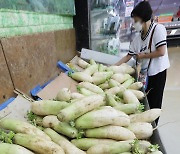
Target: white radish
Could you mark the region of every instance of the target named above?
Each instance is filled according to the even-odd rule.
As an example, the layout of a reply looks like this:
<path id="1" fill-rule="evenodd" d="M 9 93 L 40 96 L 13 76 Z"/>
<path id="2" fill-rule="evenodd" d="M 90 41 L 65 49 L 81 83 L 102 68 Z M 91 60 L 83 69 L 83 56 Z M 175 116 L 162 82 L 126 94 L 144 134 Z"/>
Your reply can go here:
<path id="1" fill-rule="evenodd" d="M 95 65 L 96 64 L 95 60 L 91 59 L 90 58 L 90 63 L 91 65 Z"/>
<path id="2" fill-rule="evenodd" d="M 131 114 L 136 113 L 141 111 L 144 106 L 140 104 L 141 105 L 133 104 L 123 104 L 122 102 L 118 102 L 116 101 L 114 96 L 112 95 L 107 94 L 106 96 L 107 102 L 108 105 L 114 107 L 114 108 L 127 114 Z"/>
<path id="3" fill-rule="evenodd" d="M 108 82 L 106 82 L 104 83 L 99 85 L 99 87 L 103 90 L 111 88 L 110 87 Z"/>
<path id="4" fill-rule="evenodd" d="M 123 94 L 124 102 L 127 104 L 135 104 L 139 105 L 140 103 L 136 96 L 135 97 L 134 93 L 129 90 L 126 90 Z"/>
<path id="5" fill-rule="evenodd" d="M 129 130 L 126 128 L 119 126 L 105 126 L 103 127 L 102 127 L 91 129 L 86 130 L 85 135 L 86 137 L 95 138 L 103 138 L 107 139 L 107 138 L 121 141 L 134 139 L 136 138 L 133 132 Z"/>
<path id="6" fill-rule="evenodd" d="M 52 141 L 61 146 L 66 154 L 72 154 L 73 151 L 73 154 L 86 154 L 85 152 L 79 149 L 74 145 L 70 142 L 64 137 L 57 133 L 53 130 L 49 128 L 45 129 L 44 131 L 52 140 Z"/>
<path id="7" fill-rule="evenodd" d="M 75 139 L 71 141 L 75 146 L 82 150 L 85 150 L 86 151 L 90 148 L 95 145 L 104 144 L 109 144 L 117 142 L 117 141 L 109 139 L 103 139 L 89 138 L 84 138 L 80 139 Z"/>
<path id="8" fill-rule="evenodd" d="M 91 65 L 85 61 L 81 59 L 78 60 L 78 65 L 83 68 L 85 69 L 89 66 Z"/>
<path id="9" fill-rule="evenodd" d="M 99 64 L 98 72 L 99 71 L 100 72 L 104 72 L 107 68 L 107 66 L 102 65 L 104 64 Z"/>
<path id="10" fill-rule="evenodd" d="M 107 77 L 105 76 L 100 77 L 98 76 L 94 76 L 92 77 L 92 81 L 95 85 L 99 85 L 105 83 L 107 81 Z"/>
<path id="11" fill-rule="evenodd" d="M 97 85 L 103 84 L 105 82 L 109 79 L 110 79 L 113 74 L 113 72 L 98 72 L 94 73 L 94 74 L 92 78 L 94 84 Z"/>
<path id="12" fill-rule="evenodd" d="M 110 88 L 120 86 L 120 83 L 115 80 L 111 79 L 110 78 L 109 83 Z"/>
<path id="13" fill-rule="evenodd" d="M 34 153 L 23 147 L 18 145 L 5 143 L 0 143 L 0 153 L 3 154 L 34 154 Z"/>
<path id="14" fill-rule="evenodd" d="M 119 87 L 114 87 L 109 89 L 105 91 L 107 94 L 116 95 L 117 94 L 125 91 L 125 88 L 122 86 L 117 86 Z"/>
<path id="15" fill-rule="evenodd" d="M 32 102 L 31 107 L 31 111 L 37 115 L 45 116 L 46 115 L 57 115 L 61 109 L 63 109 L 69 105 L 70 104 L 64 101 L 58 101 L 46 100 L 42 100 L 40 101 L 36 101 Z"/>
<path id="16" fill-rule="evenodd" d="M 52 128 L 60 123 L 60 122 L 57 118 L 57 116 L 51 115 L 44 117 L 43 120 L 43 127 L 48 128 Z"/>
<path id="17" fill-rule="evenodd" d="M 111 94 L 107 94 L 106 97 L 107 104 L 110 106 L 114 107 L 124 104 L 120 102 L 118 102 L 115 100 L 115 96 Z"/>
<path id="18" fill-rule="evenodd" d="M 120 104 L 114 107 L 114 108 L 123 112 L 127 114 L 131 114 L 136 113 L 141 111 L 140 108 L 142 105 L 130 104 L 121 104 L 123 105 Z"/>
<path id="19" fill-rule="evenodd" d="M 116 80 L 117 82 L 122 83 L 126 81 L 127 80 L 133 78 L 128 74 L 122 74 L 118 73 L 120 74 L 114 74 L 112 77 L 112 79 Z"/>
<path id="20" fill-rule="evenodd" d="M 93 77 L 94 76 L 95 77 L 103 77 L 104 76 L 108 79 L 112 77 L 113 73 L 112 71 L 108 72 L 98 72 L 94 73 Z"/>
<path id="21" fill-rule="evenodd" d="M 135 73 L 134 67 L 133 69 L 131 66 L 127 66 L 126 64 L 126 66 L 122 64 L 123 65 L 117 66 L 110 66 L 108 69 L 108 71 L 113 71 L 115 73 L 120 73 L 127 74 L 131 74 Z"/>
<path id="22" fill-rule="evenodd" d="M 145 95 L 142 91 L 131 89 L 129 90 L 134 93 L 136 97 L 140 100 L 144 99 Z"/>
<path id="23" fill-rule="evenodd" d="M 78 135 L 78 130 L 74 127 L 70 126 L 70 124 L 69 123 L 61 122 L 57 119 L 57 116 L 49 115 L 51 116 L 47 116 L 43 118 L 43 126 L 46 128 L 51 128 L 55 130 L 57 132 L 66 136 L 70 138 L 76 138 Z"/>
<path id="24" fill-rule="evenodd" d="M 161 109 L 152 109 L 148 110 L 144 112 L 136 114 L 130 115 L 130 119 L 132 123 L 137 122 L 145 122 L 152 123 L 154 121 L 161 115 L 162 111 Z"/>
<path id="25" fill-rule="evenodd" d="M 94 65 L 92 65 L 85 69 L 84 72 L 86 74 L 90 75 L 90 76 L 94 74 L 98 69 L 98 65 L 96 64 Z"/>
<path id="26" fill-rule="evenodd" d="M 72 73 L 68 75 L 73 78 L 75 80 L 79 81 L 83 81 L 92 82 L 92 77 L 89 75 L 83 72 L 74 72 L 76 73 Z"/>
<path id="27" fill-rule="evenodd" d="M 70 103 L 72 103 L 76 102 L 85 97 L 84 94 L 82 98 L 79 98 L 70 100 Z M 81 95 L 82 95 L 82 94 L 81 93 Z"/>
<path id="28" fill-rule="evenodd" d="M 141 82 L 136 82 L 134 83 L 127 88 L 131 89 L 138 90 L 142 88 L 143 87 L 143 83 Z"/>
<path id="29" fill-rule="evenodd" d="M 68 88 L 64 88 L 62 89 L 58 92 L 58 93 L 56 97 L 56 100 L 61 101 L 69 101 L 71 98 L 71 93 L 69 89 Z"/>
<path id="30" fill-rule="evenodd" d="M 142 122 L 139 122 L 135 123 L 131 123 L 128 128 L 130 130 L 134 133 L 137 139 L 148 139 L 152 136 L 153 132 L 153 128 L 151 124 Z"/>
<path id="31" fill-rule="evenodd" d="M 95 93 L 100 94 L 104 92 L 101 88 L 91 83 L 87 82 L 81 82 L 81 84 L 80 82 L 78 86 L 84 88 L 85 88 Z"/>
<path id="32" fill-rule="evenodd" d="M 87 96 L 94 95 L 97 94 L 85 88 L 79 88 L 78 86 L 78 90 L 82 95 Z"/>
<path id="33" fill-rule="evenodd" d="M 126 63 L 124 63 L 119 66 L 127 68 L 126 69 L 126 73 L 129 74 L 134 74 L 135 73 L 135 69 Z"/>
<path id="34" fill-rule="evenodd" d="M 48 141 L 41 137 L 27 134 L 23 134 L 17 133 L 19 134 L 15 134 L 14 139 L 14 143 L 20 145 L 29 149 L 35 152 L 35 153 L 42 154 L 65 154 L 63 149 L 58 145 L 55 143 L 51 141 Z"/>
<path id="35" fill-rule="evenodd" d="M 7 130 L 10 130 L 16 133 L 31 134 L 29 135 L 40 136 L 38 137 L 43 138 L 48 141 L 49 140 L 51 140 L 44 132 L 32 125 L 26 122 L 23 122 L 19 120 L 7 118 L 3 118 L 5 119 L 1 119 L 0 122 L 0 128 Z"/>
<path id="36" fill-rule="evenodd" d="M 104 97 L 103 97 L 100 95 L 93 95 L 91 96 L 85 97 L 80 100 L 69 105 L 69 106 L 62 110 L 60 112 L 58 115 L 58 119 L 61 121 L 70 121 L 75 119 L 92 110 L 99 107 L 100 106 L 104 105 Z"/>
<path id="37" fill-rule="evenodd" d="M 94 110 L 85 114 L 76 120 L 76 127 L 82 129 L 86 129 L 98 127 L 109 125 L 122 126 L 127 126 L 131 123 L 130 122 L 128 115 L 109 106 L 104 106 L 106 107 L 101 107 L 100 109 Z"/>
<path id="38" fill-rule="evenodd" d="M 89 150 L 88 148 L 87 154 L 116 154 L 126 152 L 130 152 L 131 150 L 131 142 L 127 141 L 120 141 L 122 142 L 118 142 L 110 144 L 102 144 L 96 145 L 92 147 Z"/>
<path id="39" fill-rule="evenodd" d="M 128 88 L 130 85 L 134 83 L 134 78 L 131 78 L 127 80 L 121 85 L 124 86 L 126 88 Z"/>
<path id="40" fill-rule="evenodd" d="M 75 93 L 71 93 L 71 99 L 79 99 L 84 97 L 85 96 L 79 93 L 73 92 Z"/>

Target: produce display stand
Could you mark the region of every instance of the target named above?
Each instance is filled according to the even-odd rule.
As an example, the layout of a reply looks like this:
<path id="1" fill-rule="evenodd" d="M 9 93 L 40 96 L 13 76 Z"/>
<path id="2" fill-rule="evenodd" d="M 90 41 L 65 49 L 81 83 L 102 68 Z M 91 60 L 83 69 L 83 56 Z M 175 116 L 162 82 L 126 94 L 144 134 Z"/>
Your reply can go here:
<path id="1" fill-rule="evenodd" d="M 159 145 L 159 149 L 163 154 L 167 154 L 162 142 L 161 139 L 158 129 L 155 129 L 153 132 L 153 134 L 150 139 L 151 143 L 154 144 L 158 144 Z M 145 110 L 149 110 L 150 109 L 148 101 L 147 96 L 146 96 L 141 103 L 143 103 L 145 108 Z M 135 79 L 138 80 L 138 73 L 137 68 L 135 68 L 136 72 L 135 75 Z M 154 129 L 155 128 L 157 127 L 155 122 L 152 123 Z M 142 89 L 142 90 L 145 94 L 145 89 L 143 88 Z"/>
<path id="2" fill-rule="evenodd" d="M 163 145 L 162 140 L 161 142 L 161 137 L 160 137 L 158 129 L 155 129 L 152 136 L 150 139 L 153 144 L 158 144 L 160 146 L 159 150 L 162 151 L 163 154 L 167 154 L 164 146 Z M 147 98 L 148 97 L 145 97 L 142 103 L 145 105 L 145 110 L 146 110 L 150 109 L 149 104 Z M 154 121 L 153 124 L 152 124 L 154 128 L 156 128 L 156 125 Z"/>
<path id="3" fill-rule="evenodd" d="M 59 67 L 66 73 L 60 73 L 60 75 L 53 80 L 49 81 L 49 82 L 44 84 L 43 86 L 39 86 L 40 91 L 36 91 L 36 94 L 37 98 L 42 99 L 54 99 L 60 89 L 64 88 L 68 88 L 73 92 L 77 91 L 76 90 L 76 86 L 78 83 L 69 77 L 68 77 L 67 73 L 68 71 L 72 71 L 67 65 L 61 62 L 58 62 Z M 7 101 L 0 105 L 0 116 L 1 118 L 6 117 L 12 117 L 21 120 L 26 121 L 25 115 L 30 109 L 30 107 L 31 101 L 30 101 L 23 97 L 18 95 L 16 98 L 11 98 Z M 160 135 L 159 134 L 158 129 L 155 129 L 153 135 L 150 139 L 152 144 L 157 144 L 161 147 L 159 149 L 164 153 L 162 154 L 166 154 L 166 153 L 165 149 L 161 141 Z M 142 102 L 145 106 L 145 110 L 149 110 L 149 106 L 147 98 L 144 98 L 143 102 Z M 77 55 L 71 62 L 75 65 L 76 65 L 76 62 L 78 59 Z M 156 127 L 155 123 L 153 123 L 153 127 L 155 128 Z"/>

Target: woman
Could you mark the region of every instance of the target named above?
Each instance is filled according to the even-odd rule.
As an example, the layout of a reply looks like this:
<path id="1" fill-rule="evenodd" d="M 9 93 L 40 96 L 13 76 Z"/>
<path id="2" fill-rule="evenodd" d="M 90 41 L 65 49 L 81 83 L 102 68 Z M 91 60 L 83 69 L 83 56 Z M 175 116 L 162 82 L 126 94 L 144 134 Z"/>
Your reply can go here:
<path id="1" fill-rule="evenodd" d="M 148 78 L 148 83 L 146 91 L 150 91 L 148 95 L 147 95 L 150 107 L 151 108 L 161 108 L 162 102 L 163 93 L 166 80 L 166 70 L 170 67 L 167 49 L 167 45 L 166 38 L 167 34 L 166 30 L 164 26 L 160 24 L 157 24 L 151 21 L 152 15 L 152 10 L 150 5 L 147 1 L 143 1 L 138 4 L 133 10 L 131 14 L 131 16 L 134 20 L 134 28 L 138 31 L 140 32 L 134 39 L 131 43 L 129 53 L 119 61 L 116 65 L 120 65 L 120 64 L 128 62 L 134 55 L 141 64 L 141 73 L 146 74 L 147 74 Z"/>

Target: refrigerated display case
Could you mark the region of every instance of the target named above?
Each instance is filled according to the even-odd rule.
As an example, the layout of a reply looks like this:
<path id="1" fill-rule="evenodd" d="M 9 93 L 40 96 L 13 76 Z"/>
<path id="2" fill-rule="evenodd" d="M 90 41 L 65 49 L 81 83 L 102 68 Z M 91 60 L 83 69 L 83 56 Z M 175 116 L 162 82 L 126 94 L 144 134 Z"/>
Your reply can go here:
<path id="1" fill-rule="evenodd" d="M 134 0 L 75 0 L 76 10 L 76 15 L 74 19 L 74 25 L 76 30 L 77 44 L 77 50 L 81 50 L 82 48 L 86 48 L 105 53 L 118 56 L 120 55 L 127 54 L 129 47 L 130 41 L 134 38 L 135 32 L 131 27 L 131 19 L 130 14 L 134 6 Z"/>
<path id="2" fill-rule="evenodd" d="M 180 0 L 149 0 L 149 1 L 151 5 L 153 10 L 153 14 L 156 18 L 158 23 L 160 23 L 164 25 L 166 27 L 168 36 L 167 37 L 168 46 L 175 46 L 180 45 L 180 16 L 178 16 L 178 10 L 180 14 Z"/>
<path id="3" fill-rule="evenodd" d="M 129 49 L 130 40 L 132 41 L 136 33 L 134 29 L 132 29 L 132 20 L 130 14 L 135 5 L 136 5 L 143 0 L 76 0 L 76 13 L 74 25 L 76 30 L 77 42 L 77 50 L 81 50 L 82 48 L 86 48 L 110 54 L 119 56 L 120 55 L 126 54 Z M 180 28 L 179 23 L 180 25 L 180 19 L 176 17 L 177 12 L 180 5 L 180 0 L 149 0 L 153 10 L 153 18 L 157 20 L 159 16 L 163 20 L 166 19 L 166 23 L 159 20 L 160 23 L 164 24 L 167 29 L 168 35 L 167 39 L 168 41 L 168 45 L 180 45 Z"/>
<path id="4" fill-rule="evenodd" d="M 132 40 L 132 36 L 134 32 L 131 28 L 131 21 L 130 14 L 134 6 L 134 0 L 92 0 L 90 3 L 90 10 L 89 14 L 90 20 L 90 48 L 93 50 L 99 51 L 105 53 L 113 55 L 119 55 L 122 50 L 128 50 L 130 41 Z"/>
<path id="5" fill-rule="evenodd" d="M 168 33 L 167 37 L 168 45 L 171 46 L 176 46 L 180 45 L 180 21 L 175 21 L 168 23 L 164 23 L 165 26 L 167 30 L 167 35 Z"/>

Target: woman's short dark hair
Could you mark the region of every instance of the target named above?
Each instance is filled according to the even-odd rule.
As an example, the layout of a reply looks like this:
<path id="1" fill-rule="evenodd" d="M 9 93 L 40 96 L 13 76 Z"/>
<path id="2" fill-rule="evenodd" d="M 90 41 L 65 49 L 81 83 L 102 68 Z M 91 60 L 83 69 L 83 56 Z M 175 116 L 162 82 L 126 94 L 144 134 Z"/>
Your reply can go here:
<path id="1" fill-rule="evenodd" d="M 146 22 L 151 19 L 152 15 L 152 9 L 149 3 L 150 2 L 144 1 L 141 2 L 136 6 L 135 7 L 131 13 L 131 17 L 137 17 L 141 18 L 144 22 Z"/>

